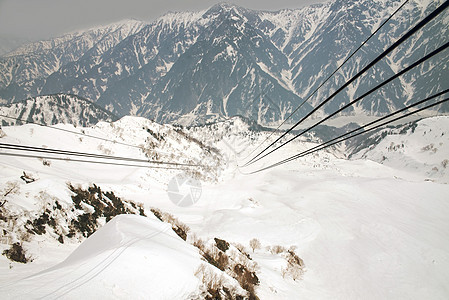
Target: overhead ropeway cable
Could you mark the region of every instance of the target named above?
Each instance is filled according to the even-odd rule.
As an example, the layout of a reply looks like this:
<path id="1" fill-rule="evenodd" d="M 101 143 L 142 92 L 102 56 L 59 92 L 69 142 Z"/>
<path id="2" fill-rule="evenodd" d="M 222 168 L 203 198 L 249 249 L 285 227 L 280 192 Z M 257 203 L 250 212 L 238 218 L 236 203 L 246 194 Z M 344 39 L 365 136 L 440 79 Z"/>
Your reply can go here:
<path id="1" fill-rule="evenodd" d="M 279 141 L 293 130 L 300 124 L 327 103 L 338 94 L 371 68 L 378 62 L 390 53 L 400 45 L 406 40 L 431 21 L 447 8 L 449 5 L 449 1 L 446 1 L 443 3 L 431 13 L 406 33 L 378 56 L 354 76 L 334 92 L 310 112 L 291 127 L 273 142 L 266 147 L 250 160 L 242 166 L 247 166 L 255 162 L 265 152 Z M 282 144 L 275 149 L 278 149 L 286 144 Z M 273 151 L 269 152 L 272 153 Z"/>
<path id="2" fill-rule="evenodd" d="M 382 121 L 390 118 L 398 114 L 415 107 L 425 103 L 435 98 L 443 95 L 449 92 L 449 88 L 443 91 L 426 98 L 403 108 L 395 112 L 378 119 L 360 127 L 314 147 L 285 159 L 278 162 L 251 172 L 245 173 L 241 172 L 247 175 L 261 172 L 281 165 L 297 159 L 324 149 L 342 142 L 360 135 L 365 134 L 369 132 L 417 113 L 430 108 L 444 103 L 449 101 L 449 97 L 444 99 L 428 105 L 400 116 L 388 121 L 382 122 Z M 374 127 L 369 127 L 374 125 Z M 383 123 L 378 124 L 379 122 Z"/>
<path id="3" fill-rule="evenodd" d="M 22 122 L 28 124 L 38 125 L 38 126 L 50 128 L 51 129 L 60 131 L 72 134 L 80 135 L 86 137 L 94 139 L 121 145 L 133 148 L 141 149 L 141 147 L 139 146 L 134 145 L 118 141 L 100 137 L 91 135 L 85 133 L 57 127 L 54 127 L 43 123 L 39 123 L 14 117 L 4 115 L 0 114 L 0 117 L 2 117 Z M 155 152 L 163 154 L 167 154 L 157 150 L 152 150 Z"/>
<path id="4" fill-rule="evenodd" d="M 289 114 L 286 119 L 282 121 L 280 125 L 273 131 L 255 148 L 247 155 L 245 159 L 249 157 L 253 153 L 262 145 L 276 133 L 310 98 L 314 96 L 321 87 L 325 84 L 357 53 L 376 33 L 398 13 L 410 0 L 406 0 L 385 20 L 380 24 L 378 28 L 371 33 L 369 37 L 364 40 L 360 46 L 349 55 L 330 75 L 310 94 L 300 103 L 300 105 L 295 108 L 292 113 Z"/>
<path id="5" fill-rule="evenodd" d="M 77 152 L 65 150 L 54 149 L 20 145 L 14 144 L 0 143 L 0 149 L 14 150 L 19 151 L 23 151 L 36 152 L 52 154 L 64 155 L 93 158 L 115 160 L 126 161 L 144 163 L 164 165 L 180 166 L 189 167 L 198 167 L 201 165 L 195 164 L 189 164 L 173 162 L 159 161 L 141 159 L 126 157 L 114 156 L 98 154 L 82 152 Z"/>
<path id="6" fill-rule="evenodd" d="M 75 159 L 67 157 L 59 157 L 39 155 L 24 154 L 16 153 L 12 153 L 0 152 L 0 156 L 20 157 L 23 158 L 35 158 L 42 159 L 55 160 L 71 162 L 76 162 L 87 163 L 98 164 L 118 166 L 135 167 L 155 169 L 181 170 L 185 170 L 188 168 L 169 167 L 165 166 L 144 165 L 125 163 L 114 162 L 108 161 L 99 161 L 91 160 Z"/>
<path id="7" fill-rule="evenodd" d="M 261 156 L 256 159 L 253 159 L 251 163 L 246 164 L 245 166 L 252 164 L 262 159 L 272 153 L 278 150 L 309 131 L 324 122 L 331 118 L 345 109 L 351 106 L 360 101 L 367 96 L 380 88 L 395 79 L 412 69 L 418 66 L 427 60 L 438 54 L 442 51 L 449 47 L 449 42 L 447 42 L 430 53 L 409 66 L 389 78 L 368 91 L 359 97 L 350 102 L 339 109 L 333 113 L 322 119 L 318 122 L 304 130 L 299 133 L 288 140 L 284 143 L 275 148 Z"/>

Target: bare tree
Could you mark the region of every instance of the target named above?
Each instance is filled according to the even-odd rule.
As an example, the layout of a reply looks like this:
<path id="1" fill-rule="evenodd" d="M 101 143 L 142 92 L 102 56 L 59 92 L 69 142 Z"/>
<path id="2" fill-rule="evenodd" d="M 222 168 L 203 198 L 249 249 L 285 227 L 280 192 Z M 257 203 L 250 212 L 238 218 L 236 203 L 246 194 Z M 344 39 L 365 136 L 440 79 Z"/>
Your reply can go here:
<path id="1" fill-rule="evenodd" d="M 261 244 L 259 240 L 255 238 L 254 238 L 250 240 L 249 245 L 252 249 L 254 253 L 255 249 L 259 249 L 261 248 Z"/>

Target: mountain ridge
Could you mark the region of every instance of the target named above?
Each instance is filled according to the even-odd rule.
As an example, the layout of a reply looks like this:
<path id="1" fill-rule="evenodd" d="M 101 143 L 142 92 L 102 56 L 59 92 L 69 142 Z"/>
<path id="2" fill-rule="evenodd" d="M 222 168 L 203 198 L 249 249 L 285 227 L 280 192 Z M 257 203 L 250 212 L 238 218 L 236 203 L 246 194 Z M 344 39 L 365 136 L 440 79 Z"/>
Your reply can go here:
<path id="1" fill-rule="evenodd" d="M 285 119 L 327 76 L 333 72 L 354 49 L 401 3 L 397 0 L 347 2 L 336 0 L 297 9 L 285 9 L 273 12 L 251 10 L 222 2 L 200 12 L 170 12 L 147 24 L 136 23 L 134 29 L 121 32 L 107 32 L 99 41 L 107 41 L 104 46 L 89 47 L 89 40 L 82 41 L 79 48 L 65 50 L 63 60 L 55 53 L 33 57 L 8 56 L 0 59 L 0 97 L 11 101 L 39 94 L 70 93 L 87 98 L 117 115 L 135 115 L 148 117 L 161 122 L 189 124 L 208 122 L 239 114 L 265 124 L 276 123 Z M 449 78 L 449 54 L 443 53 L 427 63 L 426 67 L 408 73 L 359 103 L 355 108 L 349 109 L 344 114 L 363 113 L 369 115 L 383 115 L 445 87 L 444 78 Z M 334 111 L 371 87 L 435 48 L 448 28 L 449 21 L 443 14 L 396 50 L 325 106 L 319 114 L 326 115 Z M 418 0 L 407 5 L 320 90 L 292 120 L 297 120 L 309 110 L 341 85 L 413 25 L 434 9 L 440 1 L 430 2 Z M 207 57 L 220 50 L 216 47 L 221 40 L 221 55 L 212 60 Z M 428 39 L 436 32 L 441 33 L 433 39 Z M 26 66 L 41 66 L 40 69 Z M 433 82 L 431 87 L 425 82 Z"/>
<path id="2" fill-rule="evenodd" d="M 0 105 L 0 118 L 2 126 L 18 125 L 24 123 L 34 123 L 45 126 L 63 123 L 86 127 L 95 125 L 101 121 L 110 122 L 118 120 L 116 116 L 88 100 L 75 95 L 58 94 L 48 95 L 39 96 L 24 100 L 11 103 L 4 105 Z"/>

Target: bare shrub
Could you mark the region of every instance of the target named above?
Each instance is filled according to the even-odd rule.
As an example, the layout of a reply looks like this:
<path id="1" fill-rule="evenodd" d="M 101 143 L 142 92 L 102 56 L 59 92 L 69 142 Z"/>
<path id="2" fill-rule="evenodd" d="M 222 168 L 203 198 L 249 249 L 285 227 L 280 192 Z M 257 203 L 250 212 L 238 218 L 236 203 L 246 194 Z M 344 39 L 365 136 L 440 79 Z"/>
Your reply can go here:
<path id="1" fill-rule="evenodd" d="M 244 245 L 240 243 L 233 243 L 234 247 L 235 247 L 241 252 L 246 252 L 246 249 Z"/>
<path id="2" fill-rule="evenodd" d="M 216 267 L 222 271 L 224 271 L 228 268 L 229 260 L 228 256 L 223 252 L 217 248 L 213 247 L 209 249 L 204 249 L 202 255 L 208 263 Z"/>
<path id="3" fill-rule="evenodd" d="M 114 217 L 121 214 L 133 214 L 145 216 L 144 210 L 142 204 L 137 204 L 131 201 L 123 200 L 112 192 L 108 191 L 106 192 L 102 191 L 100 187 L 94 184 L 87 189 L 87 190 L 69 185 L 69 188 L 72 192 L 72 200 L 77 210 L 85 212 L 71 221 L 69 234 L 67 236 L 70 238 L 74 236 L 79 231 L 84 237 L 88 237 L 95 232 L 99 225 L 97 221 L 101 218 L 105 218 L 107 223 Z M 90 208 L 90 210 L 85 209 Z"/>
<path id="4" fill-rule="evenodd" d="M 287 265 L 286 267 L 281 269 L 282 276 L 284 277 L 288 275 L 292 277 L 292 279 L 296 281 L 296 280 L 301 278 L 304 272 L 304 269 L 305 265 L 302 259 L 295 253 L 294 248 L 290 248 L 285 254 L 285 258 L 287 261 Z"/>
<path id="5" fill-rule="evenodd" d="M 171 214 L 163 212 L 156 208 L 150 208 L 151 212 L 160 220 L 171 224 L 174 231 L 182 238 L 190 243 L 198 249 L 204 260 L 221 271 L 226 273 L 238 281 L 241 287 L 248 292 L 247 299 L 258 299 L 255 292 L 255 286 L 259 284 L 259 280 L 256 274 L 256 269 L 257 265 L 246 252 L 244 246 L 238 244 L 240 249 L 231 248 L 230 243 L 222 239 L 214 238 L 214 243 L 207 244 L 201 239 L 194 234 L 187 236 L 189 230 L 188 226 L 182 223 Z M 205 273 L 205 268 L 203 265 L 195 274 L 196 276 L 201 273 L 203 284 L 206 288 L 205 294 L 201 298 L 210 299 L 243 299 L 244 296 L 233 293 L 229 288 L 223 286 L 221 280 L 219 280 L 215 273 Z M 260 249 L 260 243 L 257 239 L 253 239 L 250 244 Z"/>
<path id="6" fill-rule="evenodd" d="M 148 143 L 148 147 L 146 147 L 143 144 L 139 145 L 139 147 L 146 157 L 152 160 L 158 160 L 161 158 L 157 151 L 153 149 L 157 147 L 156 143 L 150 142 Z M 173 153 L 172 154 L 173 156 Z"/>
<path id="7" fill-rule="evenodd" d="M 30 242 L 31 240 L 31 238 L 32 234 L 30 232 L 26 231 L 20 231 L 18 234 L 18 239 L 23 242 Z"/>
<path id="8" fill-rule="evenodd" d="M 259 284 L 259 280 L 255 272 L 251 271 L 245 266 L 241 264 L 236 264 L 233 269 L 235 276 L 236 274 L 235 278 L 239 283 L 242 288 L 248 291 L 249 295 L 249 299 L 258 299 L 255 292 L 255 286 Z"/>
<path id="9" fill-rule="evenodd" d="M 246 247 L 243 245 L 239 243 L 235 243 L 234 245 L 239 252 L 247 258 L 247 259 L 252 260 L 252 259 L 248 252 L 247 251 Z"/>
<path id="10" fill-rule="evenodd" d="M 47 224 L 53 228 L 56 228 L 56 222 L 54 218 L 50 215 L 51 212 L 47 209 L 37 218 L 32 221 L 31 220 L 27 220 L 27 225 L 32 228 L 33 232 L 39 235 L 45 234 L 46 232 L 46 226 Z"/>
<path id="11" fill-rule="evenodd" d="M 444 159 L 441 163 L 441 165 L 444 167 L 442 168 L 446 168 L 449 164 L 449 160 L 448 159 Z"/>
<path id="12" fill-rule="evenodd" d="M 161 221 L 164 222 L 163 218 L 162 213 L 159 209 L 153 208 L 150 209 L 150 210 L 155 216 L 157 218 Z"/>
<path id="13" fill-rule="evenodd" d="M 195 235 L 191 235 L 191 239 L 190 243 L 195 247 L 199 249 L 202 253 L 203 252 L 205 248 L 205 244 L 203 240 L 199 238 Z"/>
<path id="14" fill-rule="evenodd" d="M 301 278 L 303 274 L 303 270 L 302 268 L 294 267 L 296 268 L 291 268 L 289 272 L 290 275 L 295 282 L 296 280 Z"/>
<path id="15" fill-rule="evenodd" d="M 236 279 L 241 287 L 248 292 L 247 299 L 257 299 L 255 291 L 255 286 L 259 284 L 259 280 L 256 274 L 256 270 L 257 264 L 251 260 L 251 257 L 244 252 L 244 248 L 242 245 L 241 250 L 231 247 L 228 242 L 216 238 L 214 239 L 215 243 L 209 243 L 208 246 L 200 239 L 195 236 L 193 239 L 193 245 L 197 247 L 205 260 L 211 265 L 212 265 Z M 235 297 L 231 297 L 228 299 L 235 299 Z M 225 288 L 222 292 L 226 292 Z"/>
<path id="16" fill-rule="evenodd" d="M 173 231 L 180 237 L 185 241 L 187 240 L 187 236 L 190 229 L 187 225 L 181 222 L 171 214 L 164 212 L 163 212 L 157 208 L 152 207 L 150 210 L 158 219 L 164 222 L 171 224 Z"/>
<path id="17" fill-rule="evenodd" d="M 293 251 L 295 250 L 288 250 L 288 256 L 287 260 L 289 264 L 301 266 L 299 267 L 303 268 L 305 266 L 303 260 Z"/>
<path id="18" fill-rule="evenodd" d="M 223 274 L 218 274 L 205 264 L 202 264 L 195 273 L 195 276 L 201 279 L 202 285 L 200 298 L 203 299 L 244 299 L 246 295 L 239 293 L 235 287 L 228 283 L 225 279 Z"/>
<path id="19" fill-rule="evenodd" d="M 276 246 L 271 246 L 269 250 L 271 252 L 269 253 L 276 254 L 280 254 L 286 251 L 286 248 L 282 246 L 278 245 L 274 245 Z"/>
<path id="20" fill-rule="evenodd" d="M 2 229 L 0 233 L 0 241 L 4 244 L 10 245 L 11 249 L 6 250 L 3 254 L 17 261 L 25 262 L 24 253 L 20 248 L 22 244 L 13 245 L 16 241 L 23 242 L 32 242 L 35 235 L 47 235 L 64 244 L 68 238 L 77 238 L 82 239 L 89 236 L 107 221 L 119 214 L 144 214 L 143 205 L 120 199 L 111 192 L 105 192 L 96 186 L 90 187 L 86 190 L 80 187 L 75 188 L 69 184 L 69 188 L 72 192 L 72 199 L 73 203 L 59 202 L 59 199 L 42 191 L 36 197 L 36 203 L 40 204 L 35 212 L 22 211 L 14 214 L 14 210 L 9 209 L 5 199 L 0 199 L 0 225 Z M 5 197 L 18 191 L 18 183 L 14 182 L 6 185 L 6 189 L 0 190 L 0 196 Z"/>

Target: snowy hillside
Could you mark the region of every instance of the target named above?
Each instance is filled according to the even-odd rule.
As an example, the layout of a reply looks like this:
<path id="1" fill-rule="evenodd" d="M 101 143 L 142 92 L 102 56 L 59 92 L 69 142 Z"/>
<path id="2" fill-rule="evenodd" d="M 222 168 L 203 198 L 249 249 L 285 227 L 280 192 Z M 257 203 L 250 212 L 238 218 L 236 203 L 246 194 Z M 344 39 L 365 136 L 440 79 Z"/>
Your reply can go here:
<path id="1" fill-rule="evenodd" d="M 61 123 L 71 124 L 75 126 L 89 126 L 97 124 L 100 121 L 110 122 L 118 119 L 114 115 L 89 101 L 74 95 L 57 94 L 57 95 L 38 96 L 24 101 L 4 105 L 0 107 L 0 114 L 1 126 L 9 125 L 22 124 L 28 122 L 45 125 L 51 125 Z"/>
<path id="2" fill-rule="evenodd" d="M 426 119 L 408 125 L 384 129 L 371 136 L 357 147 L 354 148 L 352 158 L 366 158 L 399 170 L 406 170 L 410 173 L 414 173 L 420 177 L 427 176 L 427 180 L 435 181 L 449 184 L 449 140 L 447 124 L 447 117 L 435 117 Z M 351 142 L 354 145 L 361 140 Z"/>
<path id="3" fill-rule="evenodd" d="M 197 291 L 199 283 L 194 274 L 201 264 L 200 256 L 193 246 L 188 245 L 172 231 L 169 225 L 161 222 L 155 217 L 149 218 L 134 216 L 118 216 L 99 230 L 83 243 L 65 260 L 51 268 L 27 278 L 14 285 L 12 291 L 8 291 L 8 297 L 13 298 L 17 297 L 48 298 L 74 297 L 105 298 L 145 298 L 149 296 L 157 298 L 186 298 Z M 130 272 L 136 276 L 125 276 Z M 176 288 L 172 287 L 176 282 Z"/>
<path id="4" fill-rule="evenodd" d="M 212 295 L 257 296 L 261 299 L 444 299 L 448 297 L 449 244 L 446 238 L 449 208 L 447 201 L 449 175 L 446 171 L 449 117 L 429 118 L 410 125 L 388 129 L 363 138 L 368 142 L 357 148 L 350 144 L 312 155 L 274 169 L 253 175 L 245 175 L 250 171 L 314 146 L 316 142 L 312 135 L 297 140 L 255 166 L 238 168 L 252 151 L 270 133 L 257 130 L 240 118 L 203 126 L 184 128 L 158 124 L 141 118 L 126 117 L 114 123 L 101 122 L 95 126 L 83 128 L 59 124 L 58 128 L 79 132 L 75 134 L 36 125 L 3 126 L 0 140 L 1 144 L 15 144 L 151 160 L 201 164 L 207 167 L 182 170 L 109 165 L 44 158 L 20 158 L 0 155 L 0 224 L 1 228 L 0 295 L 6 299 L 37 297 L 54 298 L 100 297 L 133 298 L 204 298 Z M 200 198 L 190 206 L 176 206 L 170 195 L 170 183 L 178 174 L 186 172 L 201 181 Z M 134 162 L 135 166 L 149 166 L 144 162 Z M 108 159 L 83 158 L 104 162 Z M 342 158 L 351 151 L 351 159 Z M 12 260 L 25 259 L 26 264 Z M 14 151 L 2 149 L 0 154 Z M 180 193 L 189 192 L 180 186 Z"/>
<path id="5" fill-rule="evenodd" d="M 270 12 L 249 10 L 235 5 L 221 3 L 199 12 L 169 13 L 149 24 L 132 21 L 123 22 L 25 46 L 0 59 L 0 97 L 9 101 L 45 94 L 68 93 L 86 98 L 119 116 L 136 115 L 153 119 L 159 122 L 188 125 L 208 123 L 241 114 L 265 125 L 283 120 L 327 78 L 403 1 L 396 0 L 332 1 L 299 9 Z M 412 70 L 361 101 L 353 108 L 348 109 L 344 114 L 382 115 L 448 87 L 448 52 L 444 51 L 421 66 Z M 372 69 L 344 90 L 332 101 L 328 103 L 318 115 L 328 114 L 442 45 L 448 29 L 448 13 L 445 11 L 383 59 Z M 298 119 L 314 106 L 358 72 L 426 16 L 445 1 L 414 0 L 409 2 L 295 115 L 292 120 Z M 447 106 L 437 108 L 441 113 L 449 110 Z"/>

